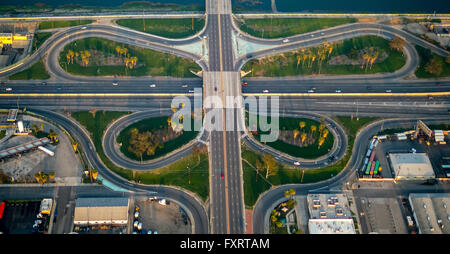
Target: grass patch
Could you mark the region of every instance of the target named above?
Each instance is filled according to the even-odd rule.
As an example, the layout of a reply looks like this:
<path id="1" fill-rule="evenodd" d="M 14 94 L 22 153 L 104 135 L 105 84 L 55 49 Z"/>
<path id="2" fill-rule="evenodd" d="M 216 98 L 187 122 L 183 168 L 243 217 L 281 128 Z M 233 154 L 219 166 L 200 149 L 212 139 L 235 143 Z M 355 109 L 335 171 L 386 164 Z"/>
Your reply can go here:
<path id="1" fill-rule="evenodd" d="M 263 38 L 281 38 L 314 31 L 345 24 L 358 22 L 356 18 L 264 18 L 262 19 L 250 19 L 238 20 L 237 23 L 241 30 L 253 36 Z"/>
<path id="2" fill-rule="evenodd" d="M 59 57 L 59 63 L 63 69 L 72 74 L 86 76 L 110 76 L 114 75 L 125 76 L 161 76 L 184 77 L 196 77 L 189 70 L 198 71 L 202 68 L 192 60 L 183 58 L 170 54 L 158 52 L 150 49 L 146 49 L 137 47 L 100 38 L 85 38 L 73 42 L 65 46 Z M 115 65 L 104 65 L 102 62 L 104 57 L 113 57 L 120 58 L 116 51 L 117 46 L 127 48 L 129 56 L 137 57 L 137 65 L 132 69 L 126 68 L 125 64 Z M 68 65 L 66 56 L 69 50 L 76 52 L 88 50 L 91 54 L 88 66 L 82 65 L 75 60 Z M 101 52 L 103 57 L 96 55 L 95 52 Z M 81 59 L 81 56 L 74 58 Z"/>
<path id="3" fill-rule="evenodd" d="M 260 194 L 269 189 L 270 189 L 271 184 L 275 186 L 279 185 L 295 183 L 312 183 L 325 180 L 336 175 L 345 168 L 352 154 L 352 151 L 357 132 L 366 125 L 380 118 L 366 117 L 360 117 L 358 121 L 354 118 L 353 120 L 349 117 L 341 117 L 339 116 L 335 118 L 343 127 L 348 136 L 348 145 L 345 156 L 337 162 L 324 168 L 309 170 L 305 170 L 279 163 L 278 164 L 278 170 L 276 174 L 268 177 L 267 181 L 264 181 L 265 171 L 264 169 L 260 171 L 258 180 L 256 180 L 256 171 L 254 170 L 257 158 L 262 162 L 262 153 L 256 152 L 252 150 L 244 145 L 242 147 L 242 154 L 244 173 L 244 201 L 247 206 L 253 206 Z M 248 166 L 249 164 L 253 166 Z"/>
<path id="4" fill-rule="evenodd" d="M 44 80 L 50 78 L 50 76 L 47 72 L 45 68 L 45 66 L 42 59 L 41 59 L 29 68 L 23 71 L 14 74 L 8 77 L 9 80 Z"/>
<path id="5" fill-rule="evenodd" d="M 33 52 L 37 50 L 48 38 L 52 36 L 53 33 L 49 32 L 42 32 L 40 33 L 36 33 L 33 39 Z"/>
<path id="6" fill-rule="evenodd" d="M 184 19 L 122 19 L 115 21 L 118 25 L 130 28 L 135 30 L 152 34 L 168 38 L 183 38 L 191 36 L 203 29 L 205 22 L 205 18 L 186 18 Z"/>
<path id="7" fill-rule="evenodd" d="M 91 24 L 94 21 L 92 20 L 66 20 L 62 21 L 43 21 L 39 23 L 39 28 L 40 30 L 49 29 L 59 28 L 76 26 L 81 25 Z"/>
<path id="8" fill-rule="evenodd" d="M 250 74 L 251 77 L 266 77 L 289 76 L 321 74 L 341 75 L 360 74 L 389 73 L 394 72 L 402 67 L 406 62 L 405 56 L 400 52 L 393 50 L 389 47 L 389 41 L 383 38 L 375 36 L 363 36 L 345 40 L 331 44 L 333 48 L 332 52 L 322 63 L 320 67 L 317 60 L 309 66 L 309 60 L 302 61 L 297 65 L 298 60 L 297 57 L 303 57 L 307 52 L 303 53 L 299 50 L 262 58 L 257 60 L 253 59 L 246 63 L 243 67 L 243 71 L 252 71 Z M 363 68 L 359 65 L 332 65 L 327 62 L 330 58 L 344 55 L 352 59 L 358 52 L 368 48 L 375 48 L 380 54 L 384 52 L 388 54 L 388 57 L 379 63 L 375 62 L 371 68 Z M 317 53 L 318 47 L 306 49 Z"/>
<path id="9" fill-rule="evenodd" d="M 304 147 L 300 147 L 296 145 L 285 142 L 279 139 L 274 142 L 268 142 L 264 144 L 267 145 L 279 151 L 295 157 L 298 157 L 308 159 L 312 159 L 320 157 L 328 153 L 332 149 L 334 141 L 333 134 L 329 133 L 324 142 L 319 148 L 318 144 L 318 140 L 320 136 L 319 128 L 320 122 L 311 119 L 305 118 L 281 117 L 279 119 L 279 130 L 282 131 L 296 130 L 296 129 L 300 131 L 299 122 L 305 122 L 305 127 L 302 129 L 304 133 L 311 134 L 314 141 L 313 143 Z M 262 132 L 259 128 L 258 124 L 258 133 L 253 135 L 256 140 L 261 141 L 261 134 L 268 134 L 271 132 L 269 131 Z M 310 129 L 312 125 L 316 126 L 317 130 L 312 134 Z M 270 117 L 268 117 L 268 122 L 270 122 Z M 299 139 L 301 134 L 299 134 L 298 137 Z M 259 122 L 259 118 L 257 121 Z"/>
<path id="10" fill-rule="evenodd" d="M 195 155 L 188 156 L 166 167 L 160 169 L 149 171 L 136 171 L 122 168 L 115 165 L 108 159 L 104 153 L 102 145 L 102 137 L 107 125 L 116 119 L 128 113 L 122 112 L 110 112 L 104 111 L 95 113 L 95 119 L 90 112 L 85 111 L 72 113 L 72 116 L 85 127 L 90 133 L 99 157 L 108 168 L 122 177 L 128 180 L 138 182 L 145 184 L 160 184 L 178 186 L 189 190 L 198 194 L 205 201 L 209 193 L 209 170 L 208 157 L 205 153 L 200 155 L 200 162 Z M 186 170 L 189 165 L 191 170 Z"/>
<path id="11" fill-rule="evenodd" d="M 4 130 L 0 130 L 0 139 L 4 138 L 6 135 L 6 131 Z"/>
<path id="12" fill-rule="evenodd" d="M 138 157 L 133 153 L 128 150 L 130 144 L 129 142 L 131 137 L 130 130 L 136 127 L 139 131 L 139 133 L 148 132 L 146 131 L 152 132 L 156 130 L 161 130 L 168 127 L 167 116 L 161 117 L 156 117 L 143 120 L 132 124 L 121 131 L 117 138 L 117 142 L 122 144 L 120 149 L 123 154 L 129 158 L 135 160 L 140 161 L 141 158 Z M 149 160 L 157 158 L 165 155 L 179 148 L 188 143 L 196 137 L 199 131 L 184 131 L 181 135 L 169 141 L 163 143 L 163 147 L 158 148 L 155 150 L 155 154 L 151 155 L 143 154 L 142 159 L 144 160 Z M 194 126 L 193 119 L 192 120 L 192 126 Z"/>
<path id="13" fill-rule="evenodd" d="M 450 75 L 450 64 L 445 61 L 444 57 L 438 55 L 434 53 L 429 49 L 426 49 L 420 46 L 416 45 L 415 48 L 417 51 L 420 57 L 420 63 L 415 73 L 416 77 L 421 78 L 428 78 L 445 77 L 449 77 Z M 429 61 L 433 58 L 442 63 L 442 71 L 440 75 L 436 76 L 427 72 L 425 69 L 425 67 Z"/>

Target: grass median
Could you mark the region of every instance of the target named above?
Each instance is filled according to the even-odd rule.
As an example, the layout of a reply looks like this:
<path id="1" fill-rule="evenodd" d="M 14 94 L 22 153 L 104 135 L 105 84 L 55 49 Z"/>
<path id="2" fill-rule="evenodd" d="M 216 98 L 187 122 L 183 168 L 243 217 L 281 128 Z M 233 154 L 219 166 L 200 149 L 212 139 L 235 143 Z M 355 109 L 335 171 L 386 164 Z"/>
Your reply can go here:
<path id="1" fill-rule="evenodd" d="M 164 130 L 170 128 L 167 121 L 170 116 L 164 116 L 162 117 L 155 117 L 142 120 L 132 124 L 128 126 L 119 133 L 116 140 L 121 146 L 120 150 L 125 156 L 129 158 L 137 161 L 141 160 L 149 160 L 157 158 L 165 155 L 175 150 L 180 148 L 194 139 L 197 135 L 199 131 L 184 131 L 178 136 L 170 140 L 164 142 L 159 146 L 155 149 L 154 154 L 149 155 L 145 153 L 143 154 L 142 158 L 137 157 L 135 153 L 129 151 L 131 136 L 131 130 L 135 128 L 140 132 L 138 133 L 150 132 L 155 135 L 152 136 L 160 140 L 168 137 L 169 132 Z M 154 133 L 160 131 L 162 132 L 158 134 Z M 194 126 L 193 122 L 194 120 L 192 119 L 192 126 Z M 161 136 L 167 134 L 165 137 Z"/>
<path id="2" fill-rule="evenodd" d="M 420 62 L 418 67 L 415 73 L 416 77 L 421 78 L 428 78 L 449 77 L 450 75 L 450 63 L 447 63 L 445 58 L 434 53 L 430 49 L 426 49 L 420 46 L 416 45 L 415 47 L 420 57 Z M 434 61 L 436 63 L 433 65 L 431 65 L 430 61 Z M 426 66 L 429 65 L 429 67 Z"/>
<path id="3" fill-rule="evenodd" d="M 293 51 L 249 61 L 241 68 L 245 71 L 251 71 L 249 77 L 276 77 L 285 76 L 316 75 L 324 74 L 335 75 L 369 74 L 382 73 L 391 73 L 397 71 L 406 64 L 406 57 L 401 53 L 390 48 L 389 41 L 381 37 L 375 36 L 361 36 L 337 42 L 324 44 L 319 46 L 310 48 L 304 48 Z"/>
<path id="4" fill-rule="evenodd" d="M 14 74 L 8 77 L 9 80 L 45 80 L 49 78 L 50 78 L 50 76 L 46 70 L 42 59 L 41 59 L 29 68 L 23 71 Z"/>
<path id="5" fill-rule="evenodd" d="M 209 194 L 209 166 L 207 152 L 202 152 L 197 155 L 191 155 L 181 159 L 165 167 L 159 169 L 148 171 L 139 171 L 121 168 L 112 163 L 104 153 L 102 145 L 102 140 L 103 134 L 107 127 L 110 123 L 124 115 L 129 114 L 129 112 L 116 112 L 100 111 L 93 114 L 87 111 L 72 113 L 72 117 L 82 124 L 90 133 L 98 154 L 105 166 L 125 179 L 143 184 L 149 184 L 178 186 L 191 191 L 199 195 L 205 201 Z"/>
<path id="6" fill-rule="evenodd" d="M 203 29 L 205 22 L 205 18 L 184 18 L 182 19 L 122 19 L 115 21 L 118 25 L 130 28 L 138 31 L 152 34 L 168 38 L 173 38 L 175 39 L 188 37 L 194 35 Z"/>
<path id="7" fill-rule="evenodd" d="M 343 158 L 337 162 L 324 168 L 314 169 L 303 169 L 294 167 L 277 162 L 275 173 L 271 175 L 266 179 L 265 177 L 266 169 L 256 170 L 257 167 L 256 160 L 262 161 L 263 154 L 252 150 L 243 144 L 242 149 L 244 188 L 244 199 L 246 207 L 253 207 L 258 197 L 264 192 L 268 190 L 273 186 L 288 184 L 292 184 L 313 183 L 323 181 L 335 176 L 346 167 L 351 157 L 354 143 L 358 131 L 368 124 L 379 119 L 370 117 L 360 117 L 358 121 L 354 118 L 337 116 L 335 120 L 339 122 L 343 127 L 348 137 L 348 146 L 345 154 Z"/>
<path id="8" fill-rule="evenodd" d="M 256 37 L 273 39 L 271 38 L 279 38 L 292 36 L 332 27 L 345 24 L 357 22 L 357 19 L 353 18 L 265 18 L 261 19 L 236 19 L 236 23 L 242 31 Z"/>
<path id="9" fill-rule="evenodd" d="M 283 117 L 279 117 L 279 137 L 276 141 L 264 143 L 264 144 L 290 156 L 308 159 L 314 159 L 327 154 L 332 149 L 334 141 L 333 135 L 329 134 L 329 130 L 327 130 L 327 136 L 323 139 L 323 143 L 319 146 L 319 143 L 325 129 L 327 129 L 325 124 L 323 124 L 323 130 L 320 130 L 322 123 L 311 119 L 305 118 Z M 261 139 L 261 135 L 268 135 L 271 131 L 261 131 L 258 124 L 258 131 L 253 133 L 253 137 L 259 142 Z M 256 120 L 259 124 L 259 116 L 256 116 Z M 266 121 L 271 122 L 271 118 L 269 116 Z M 301 128 L 301 123 L 305 124 Z"/>
<path id="10" fill-rule="evenodd" d="M 83 76 L 160 76 L 183 77 L 196 77 L 189 70 L 197 72 L 202 68 L 192 60 L 176 56 L 172 54 L 158 52 L 153 50 L 120 43 L 101 38 L 90 37 L 82 39 L 72 42 L 64 47 L 59 56 L 59 63 L 62 69 L 72 74 Z"/>
<path id="11" fill-rule="evenodd" d="M 63 21 L 43 21 L 39 23 L 39 30 L 51 29 L 69 27 L 81 25 L 91 24 L 93 21 L 94 20 L 65 20 Z"/>

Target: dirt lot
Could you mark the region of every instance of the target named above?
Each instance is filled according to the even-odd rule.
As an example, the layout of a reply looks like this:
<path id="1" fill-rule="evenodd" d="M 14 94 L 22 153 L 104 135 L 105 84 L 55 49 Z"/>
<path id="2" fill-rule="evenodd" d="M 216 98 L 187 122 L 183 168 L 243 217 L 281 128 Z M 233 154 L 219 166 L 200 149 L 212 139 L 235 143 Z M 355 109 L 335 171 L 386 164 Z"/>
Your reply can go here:
<path id="1" fill-rule="evenodd" d="M 138 221 L 141 222 L 143 227 L 146 231 L 151 230 L 152 232 L 156 231 L 160 234 L 187 234 L 191 233 L 191 224 L 188 218 L 187 220 L 187 224 L 184 223 L 182 214 L 180 211 L 180 206 L 173 202 L 165 206 L 160 204 L 156 201 L 150 201 L 146 198 L 137 198 L 135 201 L 135 206 L 139 207 L 140 215 L 139 213 Z"/>

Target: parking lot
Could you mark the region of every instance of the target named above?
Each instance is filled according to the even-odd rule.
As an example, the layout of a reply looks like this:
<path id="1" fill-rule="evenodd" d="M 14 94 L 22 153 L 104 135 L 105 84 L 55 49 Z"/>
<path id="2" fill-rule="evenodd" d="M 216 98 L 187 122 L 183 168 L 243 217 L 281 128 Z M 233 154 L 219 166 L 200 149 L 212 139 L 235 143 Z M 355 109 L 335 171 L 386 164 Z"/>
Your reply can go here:
<path id="1" fill-rule="evenodd" d="M 35 222 L 37 214 L 39 213 L 40 203 L 42 201 L 16 201 L 14 202 L 6 202 L 6 204 L 4 212 L 3 217 L 0 221 L 0 232 L 3 232 L 5 234 L 33 234 L 33 226 Z"/>
<path id="2" fill-rule="evenodd" d="M 361 201 L 362 211 L 360 211 L 360 216 L 365 217 L 364 219 L 367 224 L 369 232 L 365 233 L 374 232 L 384 234 L 408 234 L 408 229 L 403 215 L 401 206 L 396 198 L 361 198 L 360 203 Z"/>
<path id="3" fill-rule="evenodd" d="M 382 178 L 394 178 L 395 175 L 390 165 L 387 155 L 390 153 L 411 153 L 413 148 L 416 153 L 426 153 L 428 156 L 433 167 L 436 177 L 446 177 L 445 172 L 441 170 L 441 161 L 443 157 L 450 157 L 450 145 L 432 145 L 428 146 L 424 143 L 420 144 L 417 140 L 394 141 L 390 141 L 384 140 L 383 142 L 379 143 L 375 150 L 375 160 L 379 160 L 380 164 L 382 168 L 381 174 Z"/>
<path id="4" fill-rule="evenodd" d="M 143 230 L 139 230 L 132 225 L 135 223 L 130 223 L 133 228 L 132 232 L 141 233 L 155 233 L 155 231 L 160 234 L 191 234 L 191 223 L 187 215 L 181 210 L 179 205 L 174 202 L 170 202 L 164 205 L 155 200 L 152 201 L 147 198 L 136 198 L 134 206 L 139 208 L 139 215 L 137 219 L 131 218 L 143 224 L 142 225 Z"/>

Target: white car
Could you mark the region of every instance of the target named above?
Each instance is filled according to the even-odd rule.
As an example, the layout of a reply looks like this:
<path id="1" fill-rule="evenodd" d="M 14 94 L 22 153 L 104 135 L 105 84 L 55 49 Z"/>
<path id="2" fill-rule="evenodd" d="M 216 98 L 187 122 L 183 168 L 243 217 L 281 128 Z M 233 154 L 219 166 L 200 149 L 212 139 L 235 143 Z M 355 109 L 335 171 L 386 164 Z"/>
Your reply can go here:
<path id="1" fill-rule="evenodd" d="M 151 84 L 150 86 L 151 88 L 155 88 L 156 86 L 156 84 Z"/>
<path id="2" fill-rule="evenodd" d="M 270 91 L 268 90 L 263 90 L 263 93 L 268 93 Z"/>
<path id="3" fill-rule="evenodd" d="M 88 27 L 84 26 L 81 28 L 82 30 L 87 29 L 87 28 Z"/>
<path id="4" fill-rule="evenodd" d="M 184 84 L 180 87 L 184 88 L 188 88 L 188 85 L 186 84 Z"/>
<path id="5" fill-rule="evenodd" d="M 301 164 L 299 163 L 301 162 L 298 161 L 294 162 L 294 164 L 295 166 L 299 166 Z"/>
<path id="6" fill-rule="evenodd" d="M 116 82 L 115 80 L 112 84 L 114 85 L 112 86 L 117 86 L 118 84 L 117 80 Z"/>
<path id="7" fill-rule="evenodd" d="M 284 38 L 283 43 L 288 43 L 289 41 L 289 39 L 285 39 Z"/>
<path id="8" fill-rule="evenodd" d="M 389 89 L 390 90 L 386 90 L 386 93 L 390 93 L 393 92 Z"/>
<path id="9" fill-rule="evenodd" d="M 311 37 L 314 37 L 313 33 L 312 35 L 311 33 Z"/>
<path id="10" fill-rule="evenodd" d="M 337 93 L 341 93 L 342 92 L 339 88 L 339 90 L 334 91 Z"/>
<path id="11" fill-rule="evenodd" d="M 194 90 L 189 90 L 188 92 L 190 93 L 194 93 Z"/>
<path id="12" fill-rule="evenodd" d="M 314 93 L 314 90 L 308 90 L 308 93 Z"/>
<path id="13" fill-rule="evenodd" d="M 8 91 L 12 91 L 12 88 L 9 88 L 9 87 L 4 90 Z"/>

